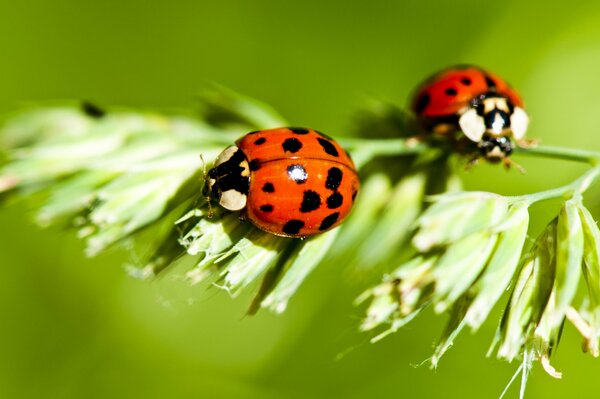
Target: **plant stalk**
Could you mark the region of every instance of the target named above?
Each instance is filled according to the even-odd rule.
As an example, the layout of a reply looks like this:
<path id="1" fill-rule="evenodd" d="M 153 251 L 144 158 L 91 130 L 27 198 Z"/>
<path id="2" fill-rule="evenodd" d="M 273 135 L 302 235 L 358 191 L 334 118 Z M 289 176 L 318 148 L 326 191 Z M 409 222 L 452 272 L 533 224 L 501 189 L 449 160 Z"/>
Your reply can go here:
<path id="1" fill-rule="evenodd" d="M 509 197 L 514 201 L 524 201 L 531 204 L 531 203 L 538 202 L 550 199 L 563 197 L 566 198 L 572 197 L 576 195 L 580 195 L 586 191 L 594 180 L 597 178 L 600 173 L 600 164 L 599 166 L 595 166 L 587 171 L 578 178 L 572 182 L 563 186 L 548 190 L 520 196 Z"/>
<path id="2" fill-rule="evenodd" d="M 361 154 L 366 153 L 370 159 L 380 156 L 403 155 L 423 153 L 431 148 L 425 143 L 414 138 L 388 139 L 341 138 L 338 140 L 344 147 L 348 148 L 351 152 Z M 531 148 L 516 147 L 514 153 L 520 155 L 572 161 L 588 163 L 595 166 L 600 163 L 600 152 L 587 150 L 550 146 L 539 145 Z"/>

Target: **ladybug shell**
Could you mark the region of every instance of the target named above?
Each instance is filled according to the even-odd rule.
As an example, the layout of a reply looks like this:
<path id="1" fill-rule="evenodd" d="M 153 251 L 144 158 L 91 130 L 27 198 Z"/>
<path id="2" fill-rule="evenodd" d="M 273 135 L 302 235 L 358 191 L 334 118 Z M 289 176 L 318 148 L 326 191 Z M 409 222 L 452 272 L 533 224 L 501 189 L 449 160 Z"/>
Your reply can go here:
<path id="1" fill-rule="evenodd" d="M 320 233 L 339 225 L 350 212 L 359 187 L 359 181 L 353 162 L 345 151 L 332 139 L 314 130 L 301 128 L 280 128 L 249 133 L 235 143 L 246 156 L 250 167 L 250 183 L 245 214 L 257 227 L 276 235 L 292 237 L 302 237 Z"/>
<path id="2" fill-rule="evenodd" d="M 468 106 L 470 101 L 481 94 L 493 92 L 510 100 L 514 106 L 523 107 L 523 103 L 518 93 L 514 90 L 503 80 L 496 75 L 474 66 L 458 66 L 443 70 L 426 80 L 417 90 L 411 108 L 417 116 L 434 118 L 454 115 L 459 113 Z"/>

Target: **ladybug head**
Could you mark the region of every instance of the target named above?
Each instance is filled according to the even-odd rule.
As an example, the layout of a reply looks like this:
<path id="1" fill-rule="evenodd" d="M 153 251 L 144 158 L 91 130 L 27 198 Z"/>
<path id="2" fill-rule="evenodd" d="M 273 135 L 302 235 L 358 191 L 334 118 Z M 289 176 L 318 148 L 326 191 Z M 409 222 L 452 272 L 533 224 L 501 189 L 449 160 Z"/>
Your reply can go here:
<path id="1" fill-rule="evenodd" d="M 505 136 L 496 137 L 489 135 L 484 135 L 478 143 L 478 148 L 482 156 L 492 163 L 499 162 L 510 155 L 513 150 L 513 143 L 509 137 Z"/>
<path id="2" fill-rule="evenodd" d="M 249 165 L 245 155 L 237 146 L 230 146 L 223 151 L 216 159 L 213 168 L 209 170 L 205 177 L 205 181 L 203 189 L 203 195 L 208 198 L 214 198 L 223 207 L 228 210 L 235 211 L 243 209 L 246 205 L 250 178 Z"/>
<path id="3" fill-rule="evenodd" d="M 514 106 L 509 99 L 496 93 L 485 93 L 475 98 L 466 110 L 459 118 L 459 124 L 466 137 L 478 144 L 486 134 L 493 137 L 510 136 L 518 140 L 523 138 L 527 130 L 529 119 L 525 111 L 520 107 Z"/>

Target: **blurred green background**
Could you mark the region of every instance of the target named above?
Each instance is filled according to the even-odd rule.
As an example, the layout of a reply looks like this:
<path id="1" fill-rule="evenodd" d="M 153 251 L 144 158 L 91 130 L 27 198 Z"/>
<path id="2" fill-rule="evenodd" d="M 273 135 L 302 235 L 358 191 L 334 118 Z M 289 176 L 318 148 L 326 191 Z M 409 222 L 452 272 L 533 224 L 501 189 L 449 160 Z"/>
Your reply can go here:
<path id="1" fill-rule="evenodd" d="M 466 62 L 480 64 L 503 76 L 522 92 L 532 118 L 530 134 L 548 144 L 599 149 L 597 124 L 600 107 L 600 6 L 597 1 L 562 2 L 532 1 L 323 1 L 125 1 L 81 2 L 76 0 L 0 2 L 0 112 L 7 112 L 25 104 L 58 99 L 87 99 L 100 104 L 163 109 L 191 108 L 194 96 L 215 81 L 275 106 L 292 124 L 310 126 L 338 136 L 351 128 L 353 112 L 374 97 L 405 104 L 414 85 L 430 73 L 449 64 Z M 233 300 L 218 290 L 189 286 L 174 274 L 149 283 L 131 279 L 120 266 L 132 255 L 115 253 L 88 260 L 72 233 L 56 229 L 40 230 L 31 225 L 26 205 L 0 209 L 0 387 L 0 398 L 154 398 L 175 397 L 224 398 L 327 398 L 408 397 L 497 398 L 516 367 L 484 357 L 497 321 L 491 319 L 477 335 L 463 334 L 435 372 L 417 365 L 428 357 L 445 319 L 427 314 L 394 335 L 373 346 L 356 330 L 363 310 L 352 307 L 352 300 L 371 282 L 349 279 L 343 265 L 327 264 L 311 275 L 282 317 L 264 312 L 254 317 L 244 316 L 249 297 Z M 600 362 L 581 353 L 578 335 L 568 326 L 553 363 L 565 374 L 563 381 L 552 380 L 537 366 L 527 388 L 527 398 L 595 397 Z M 567 163 L 519 158 L 528 171 L 526 176 L 485 165 L 465 175 L 466 188 L 521 194 L 567 182 L 582 169 Z M 600 201 L 591 201 L 592 212 L 600 216 Z M 516 398 L 516 386 L 509 393 Z"/>

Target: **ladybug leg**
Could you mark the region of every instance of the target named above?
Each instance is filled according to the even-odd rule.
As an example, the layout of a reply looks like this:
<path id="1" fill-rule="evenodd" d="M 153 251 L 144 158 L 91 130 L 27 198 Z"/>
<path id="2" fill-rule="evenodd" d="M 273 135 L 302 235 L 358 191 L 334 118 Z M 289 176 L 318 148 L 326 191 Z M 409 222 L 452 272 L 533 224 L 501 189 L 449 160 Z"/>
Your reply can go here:
<path id="1" fill-rule="evenodd" d="M 200 197 L 195 201 L 194 206 L 195 207 L 200 207 L 201 198 L 203 198 L 205 201 L 207 205 L 208 209 L 207 216 L 210 220 L 214 215 L 213 208 L 212 209 L 211 199 L 212 199 L 205 185 L 202 190 L 202 197 Z"/>
<path id="2" fill-rule="evenodd" d="M 211 203 L 211 196 L 210 196 L 208 184 L 207 185 L 208 173 L 206 167 L 206 163 L 202 154 L 199 155 L 200 159 L 202 168 L 203 179 L 204 185 L 203 183 L 202 194 L 206 202 L 208 207 L 208 211 L 207 216 L 210 220 L 214 215 Z"/>
<path id="3" fill-rule="evenodd" d="M 476 156 L 471 157 L 465 166 L 465 170 L 468 171 L 474 168 L 479 162 L 480 156 L 478 155 L 474 155 Z"/>
<path id="4" fill-rule="evenodd" d="M 425 142 L 425 137 L 422 135 L 415 135 L 408 138 L 407 138 L 405 142 L 407 146 L 415 146 L 423 142 Z"/>
<path id="5" fill-rule="evenodd" d="M 243 222 L 247 220 L 247 214 L 244 208 L 243 210 L 241 210 L 238 216 L 239 220 Z"/>
<path id="6" fill-rule="evenodd" d="M 210 219 L 214 216 L 214 213 L 211 202 L 212 199 L 209 192 L 208 191 L 206 184 L 205 184 L 202 191 L 202 195 L 207 205 L 208 209 L 207 217 Z"/>
<path id="7" fill-rule="evenodd" d="M 517 146 L 523 148 L 527 149 L 529 148 L 533 148 L 537 147 L 540 143 L 540 139 L 522 139 L 516 141 Z"/>
<path id="8" fill-rule="evenodd" d="M 212 218 L 214 217 L 214 212 L 211 204 L 210 197 L 206 197 L 206 200 L 208 208 L 207 218 L 211 219 Z"/>
<path id="9" fill-rule="evenodd" d="M 511 158 L 505 157 L 502 162 L 504 166 L 507 171 L 511 169 L 511 167 L 513 167 L 517 169 L 521 174 L 525 174 L 526 173 L 526 169 L 519 164 L 517 163 L 513 160 Z"/>

